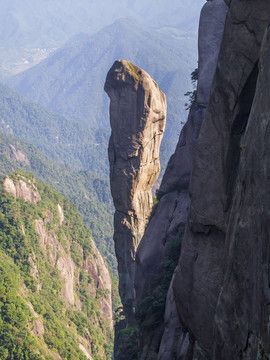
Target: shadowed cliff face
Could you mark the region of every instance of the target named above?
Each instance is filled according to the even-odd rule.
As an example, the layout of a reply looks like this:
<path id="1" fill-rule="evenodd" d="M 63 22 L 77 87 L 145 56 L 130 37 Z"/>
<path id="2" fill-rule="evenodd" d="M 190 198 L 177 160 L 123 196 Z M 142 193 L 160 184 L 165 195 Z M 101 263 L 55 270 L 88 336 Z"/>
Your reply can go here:
<path id="1" fill-rule="evenodd" d="M 199 50 L 198 69 L 198 79 L 196 100 L 200 106 L 206 107 L 208 104 L 212 82 L 215 71 L 221 43 L 224 27 L 225 20 L 228 8 L 224 1 L 225 0 L 208 0 L 206 4 L 203 6 L 200 17 L 198 49 Z"/>
<path id="2" fill-rule="evenodd" d="M 268 359 L 270 355 L 269 322 L 269 304 L 270 300 L 269 277 L 270 248 L 269 241 L 269 202 L 270 178 L 269 174 L 270 156 L 270 136 L 269 129 L 270 109 L 269 92 L 270 76 L 269 72 L 270 66 L 270 32 L 268 27 L 263 41 L 259 63 L 260 73 L 258 79 L 256 92 L 246 130 L 240 145 L 241 153 L 238 170 L 238 176 L 235 187 L 235 194 L 231 212 L 225 241 L 226 257 L 225 275 L 222 290 L 219 296 L 215 317 L 215 355 L 217 359 L 238 358 L 243 355 L 243 359 L 256 359 L 259 353 L 262 358 Z"/>
<path id="3" fill-rule="evenodd" d="M 225 0 L 229 8 L 223 33 L 221 23 L 224 19 L 228 8 L 223 1 L 213 0 L 206 3 L 203 9 L 200 25 L 199 44 L 200 51 L 198 93 L 197 99 L 192 105 L 188 120 L 181 134 L 176 150 L 167 167 L 158 195 L 159 201 L 138 248 L 136 256 L 136 272 L 135 281 L 137 312 L 140 316 L 138 326 L 140 345 L 137 358 L 141 360 L 253 360 L 270 358 L 269 313 L 270 294 L 269 283 L 269 203 L 270 177 L 269 172 L 270 144 L 269 133 L 270 105 L 269 97 L 270 71 L 270 3 L 265 0 Z M 165 310 L 159 314 L 159 319 L 155 318 L 149 333 L 143 332 L 149 322 L 150 308 L 145 309 L 143 321 L 141 307 L 146 297 L 153 310 L 156 305 L 149 302 L 152 293 L 157 294 L 162 286 L 154 279 L 164 270 L 163 263 L 178 232 L 186 224 L 185 231 L 179 251 L 179 261 L 168 289 Z M 207 14 L 212 17 L 208 29 Z M 211 35 L 211 31 L 215 31 L 215 17 L 217 33 Z M 217 17 L 212 15 L 215 8 Z M 216 69 L 215 76 L 212 63 Z"/>
<path id="4" fill-rule="evenodd" d="M 159 154 L 159 149 L 165 126 L 166 108 L 165 96 L 151 77 L 144 71 L 127 61 L 120 60 L 115 62 L 108 73 L 105 85 L 105 90 L 110 98 L 110 120 L 112 131 L 108 150 L 109 154 L 111 190 L 116 210 L 114 218 L 114 237 L 116 253 L 118 264 L 120 294 L 128 324 L 133 323 L 134 291 L 134 271 L 136 250 L 143 235 L 153 204 L 151 190 L 160 173 Z"/>
<path id="5" fill-rule="evenodd" d="M 214 0 L 206 2 L 201 11 L 199 27 L 198 40 L 199 61 L 198 62 L 198 77 L 196 99 L 189 113 L 188 119 L 181 132 L 175 152 L 170 159 L 168 164 L 157 196 L 160 198 L 165 194 L 174 190 L 187 190 L 189 185 L 192 163 L 192 156 L 194 144 L 198 136 L 201 124 L 204 117 L 206 108 L 208 104 L 211 86 L 216 68 L 217 60 L 224 29 L 225 20 L 228 8 L 223 0 Z"/>
<path id="6" fill-rule="evenodd" d="M 136 301 L 140 309 L 140 304 L 149 293 L 153 293 L 157 290 L 157 286 L 153 280 L 158 274 L 162 274 L 164 265 L 168 259 L 168 250 L 175 241 L 180 241 L 179 236 L 187 221 L 190 202 L 189 191 L 188 191 L 192 166 L 193 149 L 197 139 L 204 116 L 209 97 L 211 85 L 216 67 L 219 51 L 224 29 L 224 25 L 228 7 L 222 0 L 214 0 L 206 3 L 201 12 L 198 43 L 199 47 L 199 65 L 198 69 L 199 79 L 197 87 L 197 96 L 190 110 L 187 122 L 181 132 L 176 149 L 167 166 L 158 194 L 159 203 L 143 237 L 137 252 L 137 260 L 135 284 L 136 292 Z M 180 323 L 176 308 L 172 286 L 168 290 L 164 316 L 150 335 L 142 338 L 142 352 L 140 356 L 141 360 L 159 359 L 164 360 L 174 359 L 176 355 L 180 357 L 185 355 L 189 345 L 189 337 L 185 333 Z"/>
<path id="7" fill-rule="evenodd" d="M 268 165 L 267 154 L 268 148 L 267 127 L 268 107 L 267 80 L 268 50 L 265 50 L 265 59 L 261 59 L 261 73 L 256 96 L 253 102 L 257 82 L 259 54 L 264 32 L 270 21 L 270 3 L 266 1 L 249 1 L 231 0 L 225 29 L 209 103 L 194 152 L 192 174 L 190 187 L 191 199 L 190 213 L 173 286 L 179 317 L 184 328 L 188 331 L 190 342 L 187 352 L 193 353 L 191 359 L 256 359 L 260 344 L 266 339 L 265 320 L 268 315 L 265 305 L 268 301 L 268 274 L 264 269 L 268 267 L 269 247 L 266 240 L 268 231 L 266 223 L 269 202 L 263 195 L 270 185 L 267 177 Z"/>

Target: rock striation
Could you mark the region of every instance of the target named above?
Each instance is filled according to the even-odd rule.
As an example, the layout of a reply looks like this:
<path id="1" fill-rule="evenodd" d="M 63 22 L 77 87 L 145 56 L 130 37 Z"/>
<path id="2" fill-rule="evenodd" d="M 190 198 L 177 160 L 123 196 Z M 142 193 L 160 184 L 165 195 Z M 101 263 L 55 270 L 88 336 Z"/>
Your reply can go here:
<path id="1" fill-rule="evenodd" d="M 270 358 L 269 317 L 270 290 L 269 271 L 270 257 L 269 234 L 270 146 L 269 130 L 270 108 L 269 94 L 270 74 L 270 3 L 265 0 L 228 0 L 224 1 L 215 0 L 206 2 L 201 14 L 199 37 L 199 76 L 197 97 L 190 110 L 188 121 L 183 129 L 175 152 L 168 165 L 158 193 L 159 202 L 155 207 L 150 221 L 137 249 L 135 279 L 136 303 L 139 349 L 137 353 L 140 360 L 253 360 Z M 168 259 L 169 249 L 185 226 L 185 230 L 178 250 L 179 258 L 171 282 L 167 284 L 166 304 L 161 308 L 162 297 L 155 297 L 164 291 L 163 282 L 164 264 Z M 159 275 L 160 283 L 155 280 Z"/>
<path id="2" fill-rule="evenodd" d="M 268 290 L 263 279 L 266 275 L 263 271 L 266 265 L 269 254 L 265 235 L 268 231 L 266 223 L 262 224 L 264 217 L 260 211 L 268 213 L 269 202 L 262 200 L 262 193 L 268 188 L 267 175 L 267 132 L 266 128 L 267 100 L 263 100 L 263 86 L 257 85 L 259 55 L 264 33 L 270 21 L 270 4 L 266 1 L 250 1 L 228 0 L 229 9 L 216 71 L 212 86 L 210 100 L 193 155 L 192 175 L 190 184 L 191 202 L 189 217 L 184 238 L 182 243 L 180 259 L 173 283 L 173 288 L 180 321 L 187 334 L 189 341 L 185 343 L 185 356 L 192 354 L 191 359 L 256 359 L 263 346 L 266 355 L 269 345 L 265 332 L 267 312 L 265 306 Z M 266 84 L 267 75 L 266 71 L 260 78 L 262 83 Z M 262 58 L 262 69 L 268 62 Z M 256 86 L 257 94 L 253 103 Z"/>
<path id="3" fill-rule="evenodd" d="M 118 59 L 113 65 L 106 78 L 105 89 L 110 98 L 110 122 L 112 131 L 109 144 L 110 180 L 112 194 L 116 211 L 114 217 L 114 235 L 115 247 L 118 264 L 120 294 L 128 324 L 133 324 L 134 300 L 135 296 L 134 291 L 135 261 L 136 251 L 148 223 L 153 203 L 151 190 L 160 173 L 159 149 L 165 126 L 166 114 L 166 98 L 154 80 L 144 71 L 127 61 Z"/>
<path id="4" fill-rule="evenodd" d="M 269 323 L 269 303 L 270 299 L 269 278 L 270 246 L 269 241 L 269 219 L 270 207 L 268 194 L 270 189 L 269 165 L 270 153 L 270 134 L 269 130 L 270 120 L 270 103 L 268 90 L 270 82 L 270 31 L 269 26 L 265 33 L 260 55 L 259 66 L 259 74 L 256 91 L 246 129 L 241 140 L 241 153 L 238 170 L 238 176 L 235 187 L 235 194 L 227 229 L 225 243 L 225 273 L 221 292 L 219 296 L 215 314 L 215 330 L 214 353 L 216 358 L 221 359 L 231 358 L 236 359 L 247 359 L 270 358 Z M 264 10 L 269 10 L 269 6 Z"/>
<path id="5" fill-rule="evenodd" d="M 201 12 L 198 43 L 199 51 L 199 60 L 197 92 L 197 96 L 191 107 L 187 121 L 181 132 L 175 152 L 170 159 L 161 183 L 157 196 L 159 200 L 154 216 L 148 226 L 137 251 L 136 279 L 135 283 L 136 293 L 136 302 L 140 303 L 148 294 L 154 291 L 153 280 L 157 274 L 161 273 L 164 262 L 167 258 L 169 248 L 183 230 L 187 221 L 190 203 L 189 186 L 192 168 L 193 150 L 201 128 L 209 98 L 211 85 L 216 67 L 221 42 L 223 35 L 225 20 L 228 8 L 224 2 L 219 0 L 206 2 Z M 188 341 L 180 323 L 176 308 L 172 284 L 171 284 L 168 291 L 164 316 L 160 321 L 158 330 L 149 337 L 142 340 L 142 353 L 140 359 L 145 360 L 151 359 L 170 360 L 175 353 L 181 354 Z"/>

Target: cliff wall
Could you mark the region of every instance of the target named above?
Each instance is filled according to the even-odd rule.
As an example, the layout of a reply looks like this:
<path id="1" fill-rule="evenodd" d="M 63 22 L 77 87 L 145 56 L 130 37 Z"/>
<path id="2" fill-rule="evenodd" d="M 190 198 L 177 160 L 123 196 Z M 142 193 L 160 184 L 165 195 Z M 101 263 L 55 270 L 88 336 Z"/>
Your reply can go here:
<path id="1" fill-rule="evenodd" d="M 173 285 L 178 312 L 182 324 L 192 338 L 188 352 L 192 349 L 194 358 L 225 359 L 235 350 L 233 358 L 238 359 L 246 352 L 245 358 L 254 358 L 260 341 L 257 337 L 257 349 L 252 348 L 253 354 L 247 355 L 248 349 L 256 344 L 249 345 L 249 336 L 237 344 L 238 333 L 231 344 L 232 348 L 228 353 L 221 351 L 217 354 L 213 348 L 213 338 L 216 330 L 215 319 L 221 313 L 217 306 L 224 284 L 224 276 L 228 269 L 230 261 L 235 261 L 235 276 L 241 276 L 238 267 L 248 266 L 247 262 L 236 258 L 229 260 L 227 252 L 236 239 L 227 240 L 232 230 L 235 213 L 234 205 L 237 201 L 237 182 L 239 178 L 239 163 L 242 150 L 241 140 L 245 133 L 253 102 L 257 82 L 259 54 L 264 32 L 270 20 L 270 4 L 265 1 L 255 1 L 245 2 L 234 0 L 230 4 L 222 43 L 208 107 L 194 152 L 192 174 L 190 187 L 191 199 L 190 213 L 182 245 L 180 258 Z M 241 334 L 245 328 L 238 320 L 237 325 L 233 320 L 237 313 L 243 312 L 238 303 L 235 307 L 236 314 L 233 314 L 232 309 L 226 308 L 228 318 L 226 323 L 227 331 L 232 336 L 235 325 Z M 252 222 L 246 222 L 246 230 L 252 234 L 254 230 Z M 243 293 L 245 298 L 250 289 L 252 278 L 250 278 Z M 257 147 L 251 147 L 247 150 L 254 155 L 257 151 Z M 242 234 L 242 242 L 248 240 Z M 263 114 L 259 112 L 258 117 L 264 118 Z M 256 282 L 260 279 L 253 277 L 253 281 Z M 219 321 L 219 331 L 223 331 Z M 257 212 L 255 202 L 253 211 Z M 243 217 L 239 223 L 245 222 Z M 228 299 L 234 294 L 229 294 Z M 256 237 L 252 236 L 254 242 Z"/>
<path id="2" fill-rule="evenodd" d="M 191 107 L 187 121 L 181 132 L 175 152 L 170 159 L 161 183 L 157 196 L 160 201 L 142 239 L 137 252 L 136 265 L 136 299 L 139 311 L 145 298 L 159 289 L 159 282 L 154 281 L 156 277 L 171 277 L 174 269 L 173 265 L 169 272 L 166 265 L 173 258 L 180 255 L 180 246 L 190 207 L 189 185 L 192 168 L 193 151 L 204 117 L 210 94 L 210 90 L 215 71 L 224 29 L 225 20 L 228 8 L 222 0 L 207 1 L 201 12 L 198 43 L 199 53 L 197 95 Z M 182 345 L 186 346 L 187 340 L 177 313 L 172 285 L 168 280 L 163 289 L 167 291 L 167 295 L 163 302 L 164 319 L 160 316 L 157 329 L 148 331 L 141 339 L 142 352 L 139 359 L 153 359 L 168 360 L 174 358 L 175 354 L 183 352 Z M 145 313 L 145 319 L 141 321 L 140 328 L 144 328 L 144 322 L 149 321 L 150 314 L 148 309 Z M 179 245 L 173 247 L 176 255 L 170 256 L 170 250 L 175 243 Z M 177 260 L 173 263 L 176 267 Z"/>
<path id="3" fill-rule="evenodd" d="M 213 0 L 206 3 L 202 10 L 199 31 L 199 60 L 197 96 L 191 107 L 188 120 L 181 133 L 175 152 L 169 162 L 158 193 L 158 204 L 153 208 L 152 217 L 137 249 L 135 278 L 136 328 L 131 328 L 129 340 L 134 340 L 130 359 L 151 360 L 214 360 L 241 359 L 247 360 L 270 359 L 269 318 L 269 198 L 269 117 L 270 16 L 270 3 L 265 0 L 225 0 Z"/>

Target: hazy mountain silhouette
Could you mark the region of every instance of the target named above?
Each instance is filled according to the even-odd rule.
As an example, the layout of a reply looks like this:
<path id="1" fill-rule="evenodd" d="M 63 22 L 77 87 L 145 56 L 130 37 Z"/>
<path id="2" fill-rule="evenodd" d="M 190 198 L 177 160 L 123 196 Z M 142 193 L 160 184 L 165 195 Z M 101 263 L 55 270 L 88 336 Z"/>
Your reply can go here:
<path id="1" fill-rule="evenodd" d="M 32 68 L 9 79 L 7 83 L 23 95 L 43 105 L 56 112 L 92 127 L 108 129 L 108 114 L 109 102 L 103 88 L 107 72 L 115 60 L 121 58 L 129 60 L 145 70 L 154 78 L 167 96 L 168 106 L 168 115 L 167 126 L 163 146 L 163 155 L 166 159 L 173 150 L 180 127 L 180 122 L 185 120 L 186 114 L 184 108 L 185 99 L 184 94 L 190 87 L 190 73 L 196 65 L 194 50 L 194 40 L 186 37 L 176 37 L 149 29 L 132 19 L 122 19 L 90 36 L 84 34 L 75 36 L 65 45 L 39 64 Z"/>

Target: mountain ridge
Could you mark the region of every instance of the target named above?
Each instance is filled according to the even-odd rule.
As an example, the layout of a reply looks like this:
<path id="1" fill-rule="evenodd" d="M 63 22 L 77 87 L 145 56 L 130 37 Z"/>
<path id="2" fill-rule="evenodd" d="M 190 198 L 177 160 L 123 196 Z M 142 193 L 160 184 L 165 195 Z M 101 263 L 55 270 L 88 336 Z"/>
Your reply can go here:
<path id="1" fill-rule="evenodd" d="M 170 35 L 150 30 L 137 22 L 122 19 L 86 39 L 84 34 L 81 39 L 75 38 L 39 64 L 25 72 L 11 78 L 5 81 L 11 86 L 25 96 L 48 107 L 55 112 L 60 113 L 74 120 L 97 128 L 108 129 L 108 99 L 103 91 L 103 85 L 106 73 L 115 59 L 125 59 L 137 64 L 155 78 L 162 90 L 167 94 L 168 108 L 167 122 L 162 149 L 162 160 L 163 167 L 173 151 L 177 140 L 177 133 L 181 127 L 181 120 L 185 119 L 185 94 L 187 90 L 191 89 L 190 74 L 196 65 L 194 53 L 194 39 L 175 38 Z"/>

